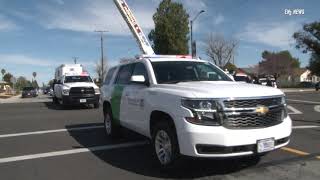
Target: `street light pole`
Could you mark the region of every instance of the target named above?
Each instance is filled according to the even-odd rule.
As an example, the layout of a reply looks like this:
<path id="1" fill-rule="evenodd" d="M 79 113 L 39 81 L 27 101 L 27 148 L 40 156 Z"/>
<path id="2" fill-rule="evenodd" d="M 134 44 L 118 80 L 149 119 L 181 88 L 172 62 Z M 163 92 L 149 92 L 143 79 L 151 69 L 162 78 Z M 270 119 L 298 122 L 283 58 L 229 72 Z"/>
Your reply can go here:
<path id="1" fill-rule="evenodd" d="M 190 27 L 191 31 L 190 36 L 191 52 L 192 57 L 195 57 L 196 55 L 197 54 L 193 54 L 194 51 L 193 47 L 194 49 L 193 44 L 193 22 L 197 19 L 200 14 L 205 12 L 206 11 L 202 10 L 199 12 L 198 13 L 190 22 Z"/>
<path id="2" fill-rule="evenodd" d="M 75 64 L 77 64 L 77 59 L 80 57 L 73 57 L 74 63 Z"/>
<path id="3" fill-rule="evenodd" d="M 192 57 L 194 57 L 193 52 L 193 20 L 191 20 L 190 23 L 191 34 L 190 35 L 190 45 L 191 53 Z"/>
<path id="4" fill-rule="evenodd" d="M 101 49 L 101 71 L 100 84 L 102 83 L 104 76 L 104 52 L 103 48 L 104 50 L 103 45 L 103 33 L 105 32 L 109 32 L 105 30 L 97 30 L 94 32 L 96 32 L 100 33 L 101 43 L 100 45 Z"/>

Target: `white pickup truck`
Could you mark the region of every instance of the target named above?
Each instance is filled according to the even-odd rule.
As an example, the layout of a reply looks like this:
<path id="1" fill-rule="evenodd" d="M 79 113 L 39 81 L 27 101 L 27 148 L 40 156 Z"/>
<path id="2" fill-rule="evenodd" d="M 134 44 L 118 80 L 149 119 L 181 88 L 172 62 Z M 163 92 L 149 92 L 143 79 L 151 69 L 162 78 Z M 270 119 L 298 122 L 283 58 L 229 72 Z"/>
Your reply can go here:
<path id="1" fill-rule="evenodd" d="M 66 105 L 89 104 L 93 104 L 95 108 L 99 108 L 100 91 L 99 87 L 95 84 L 87 72 L 83 68 L 81 64 L 64 64 L 56 68 L 55 75 L 55 83 L 53 87 L 53 102 L 57 104 Z"/>
<path id="2" fill-rule="evenodd" d="M 290 118 L 287 114 L 285 96 L 279 89 L 258 85 L 235 82 L 219 68 L 209 62 L 200 60 L 168 57 L 162 57 L 145 57 L 123 63 L 109 70 L 101 91 L 101 101 L 103 105 L 105 132 L 111 137 L 119 133 L 119 128 L 124 127 L 130 129 L 151 139 L 158 159 L 162 166 L 169 166 L 175 163 L 180 155 L 210 158 L 214 157 L 219 158 L 242 156 L 259 156 L 288 144 L 292 123 Z"/>

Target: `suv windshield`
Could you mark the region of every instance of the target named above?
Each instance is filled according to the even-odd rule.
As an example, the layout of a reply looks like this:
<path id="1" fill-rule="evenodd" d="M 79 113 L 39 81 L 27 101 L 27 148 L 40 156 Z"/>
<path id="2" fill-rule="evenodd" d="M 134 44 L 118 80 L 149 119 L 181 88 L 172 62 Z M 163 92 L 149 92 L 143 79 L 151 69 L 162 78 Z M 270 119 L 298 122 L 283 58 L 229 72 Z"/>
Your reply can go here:
<path id="1" fill-rule="evenodd" d="M 24 86 L 23 91 L 30 91 L 35 89 L 32 87 L 25 87 Z"/>
<path id="2" fill-rule="evenodd" d="M 91 80 L 90 76 L 66 76 L 64 82 L 65 83 L 81 82 L 92 82 L 92 78 Z"/>
<path id="3" fill-rule="evenodd" d="M 152 62 L 152 64 L 158 84 L 162 84 L 177 83 L 181 82 L 194 81 L 232 81 L 227 75 L 216 67 L 207 62 L 182 61 L 166 61 L 162 62 Z"/>

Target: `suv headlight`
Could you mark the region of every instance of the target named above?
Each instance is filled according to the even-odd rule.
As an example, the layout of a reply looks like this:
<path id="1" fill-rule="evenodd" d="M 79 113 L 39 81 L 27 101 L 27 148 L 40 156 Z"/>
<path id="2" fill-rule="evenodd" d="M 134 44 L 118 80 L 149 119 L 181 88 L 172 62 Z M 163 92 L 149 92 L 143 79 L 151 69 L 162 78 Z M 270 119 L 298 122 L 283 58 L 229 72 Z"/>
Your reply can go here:
<path id="1" fill-rule="evenodd" d="M 100 94 L 100 89 L 98 87 L 97 89 L 93 89 L 95 90 L 95 94 Z"/>
<path id="2" fill-rule="evenodd" d="M 62 92 L 63 95 L 69 95 L 70 89 L 63 89 Z"/>
<path id="3" fill-rule="evenodd" d="M 286 101 L 285 96 L 282 96 L 281 99 L 281 104 L 286 105 Z"/>
<path id="4" fill-rule="evenodd" d="M 186 99 L 182 99 L 181 102 L 182 106 L 186 108 L 191 110 L 194 116 L 195 117 L 187 117 L 185 118 L 188 122 L 201 125 L 216 126 L 222 125 L 222 121 L 224 118 L 222 111 L 220 111 L 221 108 L 218 102 L 213 100 L 200 100 Z"/>
<path id="5" fill-rule="evenodd" d="M 285 119 L 288 115 L 288 113 L 286 101 L 285 96 L 282 96 L 281 99 L 281 105 L 285 106 L 284 107 L 281 114 L 281 119 Z"/>

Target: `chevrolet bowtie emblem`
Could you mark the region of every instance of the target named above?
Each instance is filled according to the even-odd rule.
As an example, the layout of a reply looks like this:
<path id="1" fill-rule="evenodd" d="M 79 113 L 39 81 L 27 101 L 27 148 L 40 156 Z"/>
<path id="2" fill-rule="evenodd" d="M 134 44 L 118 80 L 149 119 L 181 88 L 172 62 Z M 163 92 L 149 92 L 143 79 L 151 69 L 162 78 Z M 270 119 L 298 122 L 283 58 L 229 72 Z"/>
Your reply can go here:
<path id="1" fill-rule="evenodd" d="M 255 112 L 259 115 L 264 115 L 268 113 L 269 112 L 269 108 L 265 106 L 257 106 L 257 109 L 256 107 Z"/>

